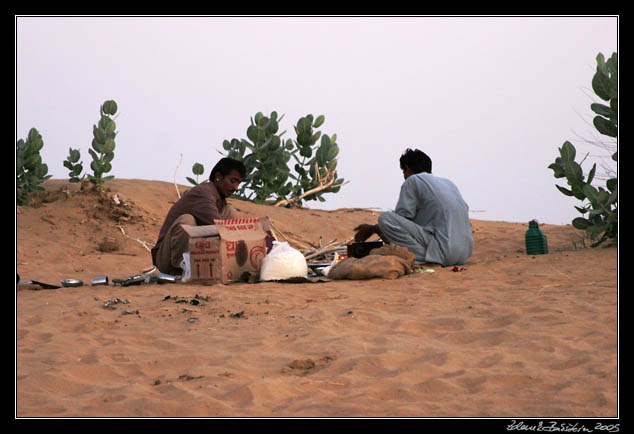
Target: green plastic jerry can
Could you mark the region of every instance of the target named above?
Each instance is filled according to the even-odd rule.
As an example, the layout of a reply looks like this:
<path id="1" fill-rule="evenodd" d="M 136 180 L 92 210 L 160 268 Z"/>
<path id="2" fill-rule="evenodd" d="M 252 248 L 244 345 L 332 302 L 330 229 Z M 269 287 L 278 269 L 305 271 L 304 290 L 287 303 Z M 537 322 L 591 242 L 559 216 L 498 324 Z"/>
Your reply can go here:
<path id="1" fill-rule="evenodd" d="M 525 236 L 526 254 L 531 255 L 546 254 L 548 253 L 547 238 L 545 234 L 540 230 L 537 220 L 533 220 L 529 222 L 529 227 L 527 231 Z"/>

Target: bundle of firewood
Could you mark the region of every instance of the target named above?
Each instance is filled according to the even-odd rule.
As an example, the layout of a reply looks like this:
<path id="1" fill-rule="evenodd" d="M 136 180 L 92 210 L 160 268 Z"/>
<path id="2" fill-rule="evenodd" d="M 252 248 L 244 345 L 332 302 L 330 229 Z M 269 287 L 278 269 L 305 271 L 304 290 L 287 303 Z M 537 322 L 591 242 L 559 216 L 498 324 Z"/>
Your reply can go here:
<path id="1" fill-rule="evenodd" d="M 289 232 L 285 233 L 280 230 L 271 222 L 271 226 L 273 234 L 278 241 L 286 242 L 292 247 L 300 251 L 305 257 L 307 261 L 322 261 L 329 262 L 333 261 L 337 254 L 345 255 L 347 251 L 347 245 L 353 241 L 353 237 L 343 241 L 337 241 L 336 238 L 324 243 L 321 237 L 318 242 L 312 243 L 303 239 L 297 235 Z"/>

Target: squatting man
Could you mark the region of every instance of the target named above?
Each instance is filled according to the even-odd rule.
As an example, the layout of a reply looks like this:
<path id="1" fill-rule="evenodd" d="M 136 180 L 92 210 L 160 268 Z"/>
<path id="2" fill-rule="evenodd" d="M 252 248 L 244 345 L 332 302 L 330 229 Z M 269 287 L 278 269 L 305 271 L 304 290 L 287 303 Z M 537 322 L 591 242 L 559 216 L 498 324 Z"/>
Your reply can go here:
<path id="1" fill-rule="evenodd" d="M 228 204 L 226 199 L 234 193 L 246 175 L 246 169 L 243 162 L 228 158 L 221 158 L 212 170 L 208 182 L 204 182 L 194 187 L 181 197 L 171 208 L 168 212 L 158 236 L 157 242 L 151 252 L 153 263 L 161 272 L 174 275 L 181 275 L 183 271 L 180 266 L 183 259 L 183 253 L 189 252 L 189 236 L 181 225 L 199 226 L 215 224 L 215 219 L 234 219 L 239 217 L 234 208 Z"/>
<path id="2" fill-rule="evenodd" d="M 405 179 L 402 185 L 395 210 L 381 213 L 377 225 L 363 224 L 356 228 L 355 241 L 361 242 L 376 234 L 385 242 L 405 247 L 416 256 L 415 265 L 427 263 L 435 263 L 447 266 L 464 264 L 472 254 L 474 243 L 473 233 L 468 215 L 468 207 L 456 185 L 450 180 L 432 175 L 432 159 L 420 150 L 407 149 L 398 160 Z"/>

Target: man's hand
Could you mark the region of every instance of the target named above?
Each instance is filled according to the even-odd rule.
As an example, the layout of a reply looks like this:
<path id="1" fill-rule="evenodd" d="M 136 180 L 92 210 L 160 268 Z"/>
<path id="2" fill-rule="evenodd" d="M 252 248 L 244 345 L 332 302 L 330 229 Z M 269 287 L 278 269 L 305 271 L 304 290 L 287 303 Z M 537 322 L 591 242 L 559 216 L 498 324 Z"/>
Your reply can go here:
<path id="1" fill-rule="evenodd" d="M 377 225 L 362 224 L 358 226 L 353 230 L 356 232 L 355 237 L 355 242 L 362 242 L 366 240 L 374 234 L 381 234 Z"/>

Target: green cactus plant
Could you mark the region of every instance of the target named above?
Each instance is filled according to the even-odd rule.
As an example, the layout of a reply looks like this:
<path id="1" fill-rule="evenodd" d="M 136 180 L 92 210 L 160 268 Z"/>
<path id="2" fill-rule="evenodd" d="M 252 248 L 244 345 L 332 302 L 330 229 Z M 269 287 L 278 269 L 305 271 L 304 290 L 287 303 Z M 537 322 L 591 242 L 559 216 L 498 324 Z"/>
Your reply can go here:
<path id="1" fill-rule="evenodd" d="M 196 174 L 196 179 L 194 179 L 190 177 L 186 177 L 187 180 L 193 185 L 198 185 L 199 183 L 199 176 L 203 174 L 204 172 L 204 165 L 203 165 L 199 163 L 195 163 L 192 168 L 192 171 L 195 176 Z"/>
<path id="2" fill-rule="evenodd" d="M 79 149 L 75 149 L 69 148 L 69 154 L 66 159 L 63 163 L 64 167 L 68 168 L 70 170 L 69 175 L 69 181 L 75 183 L 80 182 L 83 177 L 79 177 L 83 169 L 83 162 L 79 161 L 81 157 Z"/>
<path id="3" fill-rule="evenodd" d="M 251 119 L 247 132 L 247 139 L 241 139 L 223 140 L 223 147 L 227 157 L 242 161 L 246 168 L 246 175 L 236 194 L 237 197 L 257 203 L 263 203 L 273 195 L 284 189 L 289 175 L 287 164 L 290 158 L 289 147 L 290 145 L 282 141 L 282 136 L 286 131 L 279 133 L 279 123 L 284 117 L 278 117 L 278 113 L 274 111 L 267 116 L 260 112 L 256 113 Z"/>
<path id="4" fill-rule="evenodd" d="M 618 177 L 608 178 L 605 188 L 592 186 L 596 171 L 596 162 L 585 177 L 581 165 L 584 160 L 579 163 L 575 162 L 576 154 L 576 148 L 567 140 L 559 149 L 560 155 L 547 167 L 553 170 L 555 178 L 565 178 L 569 188 L 565 188 L 558 185 L 555 187 L 563 194 L 588 202 L 580 207 L 574 206 L 584 216 L 573 219 L 572 223 L 575 228 L 585 231 L 591 238 L 597 240 L 591 246 L 595 247 L 607 240 L 613 240 L 608 245 L 616 243 L 618 236 Z M 597 69 L 592 80 L 592 87 L 596 95 L 610 104 L 593 103 L 590 108 L 596 115 L 593 119 L 593 124 L 599 133 L 612 137 L 618 137 L 618 60 L 617 53 L 613 53 L 607 63 L 600 52 L 596 57 L 597 63 Z M 611 157 L 613 161 L 618 162 L 618 152 L 614 152 Z"/>
<path id="5" fill-rule="evenodd" d="M 17 205 L 27 205 L 30 201 L 30 193 L 31 193 L 45 190 L 40 184 L 51 177 L 53 175 L 48 175 L 48 166 L 42 162 L 40 151 L 43 147 L 44 143 L 41 135 L 36 128 L 30 128 L 26 141 L 20 138 L 16 144 L 16 199 Z"/>
<path id="6" fill-rule="evenodd" d="M 315 118 L 310 114 L 300 118 L 294 127 L 296 139 L 281 139 L 286 131 L 278 133 L 280 122 L 284 116 L 279 117 L 274 110 L 268 117 L 259 112 L 253 117 L 247 131 L 247 139 L 224 140 L 223 145 L 227 157 L 234 158 L 243 161 L 247 169 L 247 174 L 237 194 L 238 197 L 258 203 L 264 203 L 272 199 L 276 205 L 301 205 L 302 200 L 316 200 L 325 201 L 322 194 L 338 192 L 344 180 L 336 177 L 336 160 L 339 150 L 336 140 L 336 135 L 329 137 L 316 130 L 324 123 L 325 117 L 321 115 Z M 292 157 L 296 161 L 293 173 L 288 165 Z M 320 137 L 321 141 L 317 147 Z"/>
<path id="7" fill-rule="evenodd" d="M 295 130 L 297 137 L 295 144 L 300 153 L 301 161 L 296 152 L 292 154 L 297 162 L 295 169 L 298 175 L 295 179 L 297 181 L 292 191 L 291 203 L 299 198 L 306 200 L 314 200 L 325 201 L 323 195 L 327 193 L 337 193 L 345 181 L 341 178 L 337 178 L 336 165 L 339 148 L 336 142 L 336 134 L 329 136 L 313 129 L 321 126 L 325 120 L 323 114 L 313 120 L 313 116 L 309 114 L 298 121 Z"/>
<path id="8" fill-rule="evenodd" d="M 113 100 L 108 100 L 103 103 L 100 109 L 100 119 L 97 125 L 93 125 L 93 134 L 92 147 L 89 152 L 93 159 L 90 166 L 94 173 L 87 175 L 88 179 L 92 182 L 97 190 L 102 190 L 104 182 L 114 178 L 114 176 L 102 176 L 113 168 L 111 164 L 114 157 L 116 130 L 116 124 L 112 117 L 117 111 L 117 103 Z"/>

